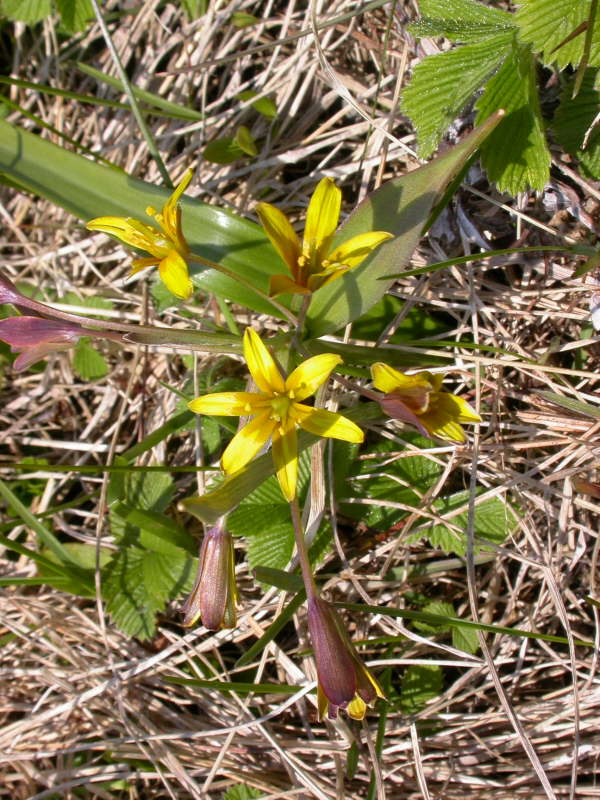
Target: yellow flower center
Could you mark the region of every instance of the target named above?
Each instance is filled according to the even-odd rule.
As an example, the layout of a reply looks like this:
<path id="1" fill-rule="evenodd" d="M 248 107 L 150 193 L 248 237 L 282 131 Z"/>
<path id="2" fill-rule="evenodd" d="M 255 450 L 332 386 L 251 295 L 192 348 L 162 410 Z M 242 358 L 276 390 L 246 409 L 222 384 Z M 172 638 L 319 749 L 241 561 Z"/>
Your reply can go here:
<path id="1" fill-rule="evenodd" d="M 270 416 L 270 418 L 278 422 L 285 424 L 288 415 L 292 405 L 293 405 L 293 400 L 287 395 L 275 395 L 271 398 L 271 406 L 272 410 Z"/>

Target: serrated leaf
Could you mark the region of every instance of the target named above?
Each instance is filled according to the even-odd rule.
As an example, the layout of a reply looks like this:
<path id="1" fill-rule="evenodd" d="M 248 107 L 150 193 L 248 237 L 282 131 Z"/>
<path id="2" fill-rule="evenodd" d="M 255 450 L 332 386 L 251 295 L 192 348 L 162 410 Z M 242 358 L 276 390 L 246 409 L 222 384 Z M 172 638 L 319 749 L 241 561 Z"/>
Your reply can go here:
<path id="1" fill-rule="evenodd" d="M 316 292 L 307 313 L 308 336 L 317 337 L 334 332 L 360 317 L 382 297 L 394 281 L 389 276 L 398 273 L 409 259 L 434 206 L 442 197 L 447 186 L 458 175 L 473 153 L 497 123 L 495 117 L 464 138 L 461 143 L 427 165 L 386 183 L 364 200 L 346 221 L 334 238 L 334 246 L 357 234 L 375 230 L 383 230 L 394 234 L 394 238 L 385 242 L 358 266 Z"/>
<path id="2" fill-rule="evenodd" d="M 585 31 L 581 25 L 590 19 L 591 0 L 521 0 L 514 20 L 520 29 L 519 37 L 523 41 L 529 43 L 536 53 L 540 53 L 543 61 L 546 65 L 557 64 L 561 70 L 570 64 L 577 66 L 580 62 L 584 53 L 585 39 Z M 592 66 L 600 66 L 600 20 L 597 14 L 593 24 L 593 29 L 588 64 Z M 579 33 L 567 41 L 579 29 Z"/>
<path id="3" fill-rule="evenodd" d="M 51 12 L 51 0 L 2 0 L 0 7 L 2 14 L 13 20 L 23 21 L 27 24 L 34 24 L 50 14 Z"/>
<path id="4" fill-rule="evenodd" d="M 164 609 L 168 600 L 174 598 L 182 591 L 191 589 L 193 578 L 193 559 L 182 551 L 178 554 L 171 555 L 157 554 L 130 545 L 116 553 L 103 571 L 102 580 L 103 595 L 106 603 L 106 607 L 114 624 L 126 634 L 143 640 L 152 637 L 156 630 L 155 615 Z"/>
<path id="5" fill-rule="evenodd" d="M 89 22 L 95 19 L 94 11 L 90 0 L 56 0 L 57 7 L 60 14 L 62 23 L 66 30 L 71 33 L 75 33 L 85 30 Z"/>
<path id="6" fill-rule="evenodd" d="M 441 668 L 437 665 L 410 665 L 405 672 L 401 684 L 400 707 L 403 713 L 412 715 L 417 713 L 423 709 L 429 701 L 439 696 L 443 685 L 443 674 Z"/>
<path id="7" fill-rule="evenodd" d="M 452 626 L 452 646 L 469 654 L 474 654 L 479 648 L 479 641 L 477 631 L 473 629 L 459 626 Z"/>
<path id="8" fill-rule="evenodd" d="M 175 550 L 183 549 L 193 554 L 197 549 L 194 541 L 187 531 L 168 517 L 158 512 L 136 509 L 124 503 L 118 502 L 111 506 L 111 511 L 126 522 L 139 528 L 142 532 L 140 543 L 148 549 L 164 553 L 171 553 Z"/>
<path id="9" fill-rule="evenodd" d="M 109 370 L 107 363 L 103 356 L 91 345 L 88 337 L 83 337 L 78 342 L 74 350 L 73 367 L 76 373 L 84 380 L 96 380 L 106 376 Z"/>
<path id="10" fill-rule="evenodd" d="M 513 16 L 504 11 L 484 6 L 471 0 L 422 0 L 419 4 L 421 17 L 417 22 L 410 26 L 411 32 L 419 36 L 444 36 L 452 41 L 459 42 L 479 41 L 483 37 L 490 36 L 508 29 L 515 27 Z"/>
<path id="11" fill-rule="evenodd" d="M 416 130 L 421 158 L 428 158 L 436 149 L 444 133 L 471 100 L 474 94 L 498 69 L 510 52 L 514 35 L 512 29 L 485 39 L 425 58 L 415 67 L 412 79 L 402 94 L 402 109 L 410 118 Z"/>
<path id="12" fill-rule="evenodd" d="M 551 156 L 546 142 L 536 83 L 536 63 L 528 47 L 515 45 L 499 71 L 488 83 L 483 94 L 476 104 L 478 125 L 499 109 L 504 109 L 507 114 L 482 145 L 482 162 L 491 181 L 495 182 L 500 190 L 516 194 L 529 188 L 542 190 L 549 178 Z"/>
<path id="13" fill-rule="evenodd" d="M 589 69 L 585 71 L 578 94 L 573 98 L 574 79 L 569 81 L 563 86 L 560 103 L 552 123 L 552 128 L 558 141 L 566 151 L 577 158 L 586 174 L 594 180 L 600 179 L 600 127 L 596 122 L 583 147 L 586 136 L 596 120 L 600 106 L 600 94 L 597 89 L 599 70 Z"/>
<path id="14" fill-rule="evenodd" d="M 435 615 L 444 618 L 454 617 L 455 613 L 454 608 L 451 603 L 444 601 L 431 601 L 422 607 L 423 612 Z M 414 627 L 418 630 L 425 633 L 435 633 L 446 632 L 450 630 L 450 626 L 444 623 L 436 624 L 429 622 L 415 620 Z"/>
<path id="15" fill-rule="evenodd" d="M 468 508 L 456 515 L 452 512 L 468 503 L 469 493 L 464 491 L 436 500 L 432 506 L 438 516 L 446 516 L 449 524 L 434 523 L 429 527 L 408 537 L 410 542 L 426 536 L 432 546 L 441 548 L 444 552 L 464 556 L 466 552 L 466 532 L 468 521 Z M 511 533 L 517 524 L 517 515 L 510 505 L 497 497 L 491 497 L 475 505 L 474 534 L 481 541 L 475 544 L 475 553 L 486 549 L 483 539 L 500 546 Z"/>
<path id="16" fill-rule="evenodd" d="M 229 137 L 224 137 L 209 143 L 204 149 L 202 154 L 204 159 L 213 163 L 222 164 L 232 163 L 240 158 L 244 157 L 245 153 L 235 138 Z"/>

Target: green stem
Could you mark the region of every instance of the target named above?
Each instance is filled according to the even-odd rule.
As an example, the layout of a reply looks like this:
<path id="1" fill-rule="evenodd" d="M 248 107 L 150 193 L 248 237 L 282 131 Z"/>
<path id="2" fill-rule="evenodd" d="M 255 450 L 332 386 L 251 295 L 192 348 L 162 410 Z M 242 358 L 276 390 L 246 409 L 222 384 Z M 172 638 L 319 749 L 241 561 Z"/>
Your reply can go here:
<path id="1" fill-rule="evenodd" d="M 169 189 L 173 188 L 169 175 L 150 131 L 141 112 L 129 81 L 107 27 L 97 0 L 91 0 L 95 15 L 112 58 L 128 98 L 131 108 L 140 130 L 146 142 L 149 151 L 155 161 L 164 182 Z"/>
<path id="2" fill-rule="evenodd" d="M 293 525 L 297 551 L 307 598 L 309 600 L 316 598 L 318 593 L 311 567 L 303 529 L 301 521 L 299 504 L 296 496 L 290 503 L 290 508 Z"/>

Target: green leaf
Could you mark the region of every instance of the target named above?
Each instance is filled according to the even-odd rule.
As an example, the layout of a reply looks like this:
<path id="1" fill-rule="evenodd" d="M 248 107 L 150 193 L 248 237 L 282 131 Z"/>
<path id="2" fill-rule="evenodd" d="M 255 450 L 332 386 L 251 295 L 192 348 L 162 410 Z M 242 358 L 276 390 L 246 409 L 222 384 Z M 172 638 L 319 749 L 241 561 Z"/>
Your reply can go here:
<path id="1" fill-rule="evenodd" d="M 167 601 L 174 598 L 183 590 L 190 590 L 192 585 L 194 560 L 182 551 L 178 554 L 169 555 L 157 554 L 132 546 L 121 548 L 114 556 L 102 572 L 102 588 L 107 610 L 116 626 L 126 634 L 143 640 L 152 637 L 156 630 L 155 615 L 165 609 Z"/>
<path id="2" fill-rule="evenodd" d="M 407 668 L 402 679 L 401 686 L 400 707 L 403 713 L 413 715 L 422 710 L 430 700 L 434 699 L 441 694 L 443 683 L 443 674 L 441 668 L 437 665 L 426 665 L 412 665 Z"/>
<path id="3" fill-rule="evenodd" d="M 229 137 L 224 137 L 210 142 L 204 149 L 202 155 L 204 159 L 213 163 L 222 164 L 232 163 L 237 160 L 245 156 L 244 151 L 235 138 Z"/>
<path id="4" fill-rule="evenodd" d="M 515 21 L 520 29 L 519 39 L 530 44 L 534 51 L 541 54 L 541 58 L 546 65 L 557 64 L 561 70 L 570 65 L 578 65 L 583 57 L 585 42 L 585 31 L 582 26 L 590 19 L 591 0 L 520 0 L 520 5 L 515 16 Z M 588 65 L 593 66 L 600 66 L 600 20 L 597 14 L 594 21 Z"/>
<path id="5" fill-rule="evenodd" d="M 589 69 L 585 71 L 580 89 L 573 99 L 574 78 L 565 83 L 561 95 L 561 101 L 551 125 L 558 141 L 566 151 L 578 159 L 585 174 L 596 180 L 600 178 L 600 126 L 596 124 L 584 145 L 586 135 L 594 122 L 598 113 L 600 102 L 600 94 L 596 88 L 599 77 L 599 70 Z"/>
<path id="6" fill-rule="evenodd" d="M 499 71 L 488 83 L 482 96 L 475 105 L 478 112 L 476 122 L 480 124 L 499 109 L 506 110 L 506 116 L 482 145 L 482 162 L 490 180 L 495 182 L 500 190 L 516 194 L 529 188 L 542 189 L 549 179 L 550 153 L 546 142 L 536 83 L 536 63 L 528 47 L 515 45 Z"/>
<path id="7" fill-rule="evenodd" d="M 148 549 L 165 553 L 172 553 L 174 549 L 183 549 L 192 554 L 197 550 L 196 544 L 187 531 L 165 515 L 152 511 L 137 509 L 123 503 L 117 503 L 111 506 L 111 511 L 125 521 L 141 529 L 142 533 L 141 542 Z"/>
<path id="8" fill-rule="evenodd" d="M 403 92 L 402 109 L 410 118 L 416 130 L 421 158 L 428 158 L 436 149 L 442 137 L 450 125 L 460 114 L 476 92 L 498 69 L 510 52 L 514 36 L 513 31 L 509 30 L 455 49 L 427 57 L 415 67 L 411 82 Z"/>
<path id="9" fill-rule="evenodd" d="M 43 19 L 51 13 L 51 0 L 1 0 L 0 7 L 2 14 L 12 20 L 16 20 L 24 22 L 31 25 Z"/>
<path id="10" fill-rule="evenodd" d="M 212 679 L 190 678 L 192 679 L 167 677 L 165 681 L 178 685 L 205 688 L 227 693 L 246 694 L 252 693 L 261 694 L 281 694 L 290 695 L 298 692 L 299 687 L 285 684 L 278 684 L 256 683 L 237 681 L 221 681 Z"/>
<path id="11" fill-rule="evenodd" d="M 254 800 L 257 798 L 264 797 L 263 792 L 256 789 L 245 784 L 239 784 L 229 788 L 222 796 L 222 800 Z"/>
<path id="12" fill-rule="evenodd" d="M 334 246 L 355 235 L 374 230 L 393 232 L 395 238 L 386 242 L 354 269 L 319 290 L 313 297 L 307 316 L 307 325 L 310 336 L 317 337 L 334 332 L 360 317 L 382 298 L 394 281 L 387 276 L 397 273 L 407 262 L 416 246 L 433 207 L 442 195 L 446 186 L 461 170 L 471 156 L 497 124 L 499 118 L 489 118 L 485 124 L 472 132 L 459 144 L 429 164 L 383 185 L 363 202 L 346 221 L 334 239 Z"/>
<path id="13" fill-rule="evenodd" d="M 419 4 L 421 18 L 415 23 L 410 26 L 411 32 L 420 37 L 429 36 L 444 36 L 452 41 L 459 42 L 479 41 L 484 37 L 491 36 L 514 27 L 513 16 L 504 11 L 484 6 L 471 0 L 422 0 Z"/>
<path id="14" fill-rule="evenodd" d="M 468 508 L 457 514 L 452 512 L 468 503 L 469 491 L 464 491 L 436 500 L 433 504 L 433 509 L 438 516 L 447 517 L 448 524 L 434 523 L 429 527 L 414 533 L 408 537 L 408 541 L 415 541 L 425 536 L 433 547 L 438 547 L 447 553 L 455 553 L 461 556 L 465 555 L 467 544 L 465 531 L 468 523 Z M 476 543 L 475 552 L 486 550 L 485 540 L 500 546 L 515 528 L 518 520 L 516 513 L 508 503 L 497 497 L 491 497 L 475 505 L 474 534 L 480 541 Z"/>
<path id="15" fill-rule="evenodd" d="M 467 653 L 472 654 L 476 653 L 479 648 L 479 640 L 476 630 L 469 628 L 456 626 L 452 626 L 452 646 Z"/>
<path id="16" fill-rule="evenodd" d="M 254 140 L 248 128 L 242 125 L 237 129 L 234 139 L 235 143 L 239 146 L 244 153 L 252 157 L 256 156 L 258 152 L 258 149 Z"/>
<path id="17" fill-rule="evenodd" d="M 73 362 L 73 367 L 76 373 L 84 380 L 95 380 L 104 377 L 108 374 L 109 369 L 105 359 L 90 343 L 89 337 L 82 337 L 78 342 L 75 348 Z"/>
<path id="18" fill-rule="evenodd" d="M 572 398 L 563 396 L 556 393 L 545 391 L 539 391 L 538 394 L 550 402 L 568 410 L 595 419 L 600 419 L 600 407 L 591 405 L 582 401 L 578 401 Z"/>
<path id="19" fill-rule="evenodd" d="M 274 119 L 277 115 L 277 106 L 273 99 L 267 96 L 262 97 L 258 97 L 258 99 L 252 102 L 251 105 L 257 112 L 269 119 Z M 251 90 L 247 90 L 242 92 L 238 95 L 238 99 L 242 101 L 246 101 L 258 96 L 258 92 Z"/>
<path id="20" fill-rule="evenodd" d="M 260 20 L 259 18 L 251 14 L 243 12 L 234 12 L 231 16 L 230 21 L 233 26 L 240 28 L 244 28 L 258 23 Z"/>
<path id="21" fill-rule="evenodd" d="M 170 195 L 170 190 L 142 182 L 115 170 L 100 165 L 0 120 L 0 171 L 30 191 L 41 195 L 85 220 L 104 215 L 144 218 L 147 205 L 160 208 Z M 184 233 L 193 251 L 213 261 L 221 262 L 233 272 L 267 293 L 269 275 L 281 272 L 281 263 L 259 226 L 225 210 L 184 197 L 181 202 Z M 266 298 L 255 293 L 236 279 L 197 265 L 191 265 L 192 279 L 197 287 L 258 311 L 280 318 L 282 314 Z"/>
<path id="22" fill-rule="evenodd" d="M 207 13 L 209 0 L 181 0 L 181 4 L 184 9 L 189 20 L 194 20 L 203 16 Z"/>
<path id="23" fill-rule="evenodd" d="M 88 23 L 95 19 L 94 11 L 90 0 L 56 0 L 62 23 L 67 31 L 71 33 L 81 32 L 86 29 Z"/>

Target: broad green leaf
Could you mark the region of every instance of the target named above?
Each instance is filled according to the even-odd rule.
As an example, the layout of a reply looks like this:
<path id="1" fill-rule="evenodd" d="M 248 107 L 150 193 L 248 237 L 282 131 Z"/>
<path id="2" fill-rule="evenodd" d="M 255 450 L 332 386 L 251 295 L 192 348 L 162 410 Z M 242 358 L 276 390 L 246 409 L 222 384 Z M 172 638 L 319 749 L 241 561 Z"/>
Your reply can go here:
<path id="1" fill-rule="evenodd" d="M 476 653 L 479 648 L 479 639 L 476 631 L 472 629 L 463 627 L 452 626 L 452 646 L 467 653 L 472 654 Z"/>
<path id="2" fill-rule="evenodd" d="M 78 342 L 74 350 L 73 367 L 76 373 L 84 380 L 96 380 L 106 376 L 109 370 L 107 363 L 103 356 L 92 346 L 88 337 L 83 337 Z"/>
<path id="3" fill-rule="evenodd" d="M 499 117 L 488 119 L 485 124 L 476 129 L 459 144 L 429 164 L 383 185 L 363 202 L 348 219 L 335 237 L 334 246 L 356 234 L 374 230 L 393 232 L 395 238 L 386 242 L 357 267 L 315 293 L 307 315 L 307 325 L 310 336 L 316 337 L 333 332 L 360 317 L 382 297 L 393 282 L 388 276 L 397 273 L 407 262 L 416 246 L 433 207 L 440 198 L 449 182 L 455 177 L 499 121 Z"/>
<path id="4" fill-rule="evenodd" d="M 27 191 L 43 196 L 85 221 L 98 216 L 127 216 L 144 219 L 146 206 L 161 207 L 171 193 L 168 189 L 148 184 L 98 164 L 0 120 L 0 172 Z M 258 226 L 226 210 L 183 197 L 182 212 L 184 232 L 193 251 L 210 260 L 222 263 L 241 278 L 267 292 L 269 276 L 282 270 L 277 255 Z M 226 276 L 212 269 L 191 265 L 193 282 L 206 292 L 213 292 L 232 301 L 278 318 L 282 315 L 266 298 L 255 293 L 233 277 Z"/>
<path id="5" fill-rule="evenodd" d="M 224 164 L 232 163 L 246 155 L 237 140 L 233 137 L 224 137 L 210 142 L 204 149 L 202 153 L 203 158 L 211 163 Z"/>
<path id="6" fill-rule="evenodd" d="M 570 64 L 577 66 L 580 62 L 584 53 L 585 31 L 582 26 L 589 21 L 592 4 L 590 0 L 519 0 L 519 7 L 515 16 L 515 21 L 520 29 L 519 39 L 530 44 L 535 52 L 540 54 L 544 63 L 548 65 L 556 63 L 562 70 Z M 600 66 L 600 19 L 597 14 L 594 21 L 588 65 L 593 66 Z"/>
<path id="7" fill-rule="evenodd" d="M 459 42 L 479 41 L 484 37 L 492 36 L 498 33 L 514 27 L 514 20 L 512 15 L 504 11 L 485 6 L 472 0 L 420 0 L 419 7 L 421 18 L 409 27 L 416 36 L 444 36 L 452 41 Z"/>
<path id="8" fill-rule="evenodd" d="M 399 324 L 394 327 L 390 335 L 386 337 L 386 343 L 395 344 L 411 342 L 419 343 L 419 341 L 446 332 L 450 329 L 448 324 L 428 314 L 420 308 L 411 307 L 407 314 L 403 315 Z M 352 335 L 354 339 L 376 341 L 384 331 L 388 324 L 392 323 L 402 312 L 406 303 L 393 295 L 385 295 L 364 315 L 355 322 L 352 328 Z M 376 360 L 371 350 L 372 362 Z"/>
<path id="9" fill-rule="evenodd" d="M 125 503 L 118 502 L 112 505 L 110 510 L 127 522 L 140 528 L 146 536 L 146 541 L 141 540 L 146 548 L 168 553 L 173 552 L 173 548 L 183 549 L 191 553 L 195 552 L 197 548 L 192 538 L 187 531 L 168 517 L 155 511 L 144 510 L 135 508 Z M 163 548 L 166 543 L 167 549 Z"/>
<path id="10" fill-rule="evenodd" d="M 21 21 L 29 24 L 33 24 L 39 21 L 51 13 L 51 0 L 1 0 L 0 6 L 1 14 L 11 19 Z"/>
<path id="11" fill-rule="evenodd" d="M 79 32 L 85 30 L 89 22 L 95 19 L 93 8 L 90 0 L 56 0 L 62 23 L 68 32 L 73 33 Z"/>
<path id="12" fill-rule="evenodd" d="M 451 50 L 424 58 L 414 69 L 412 80 L 403 92 L 402 109 L 410 118 L 417 132 L 420 157 L 427 158 L 435 151 L 444 133 L 471 100 L 474 94 L 497 70 L 511 51 L 514 33 L 511 29 Z"/>
<path id="13" fill-rule="evenodd" d="M 286 572 L 280 569 L 262 566 L 258 566 L 253 571 L 257 580 L 264 583 L 290 593 L 294 593 L 302 591 L 304 587 L 303 581 L 300 575 L 293 573 Z"/>
<path id="14" fill-rule="evenodd" d="M 441 668 L 437 665 L 423 665 L 410 665 L 404 673 L 401 684 L 400 707 L 403 713 L 411 715 L 416 714 L 424 708 L 429 701 L 439 696 L 442 690 L 443 682 L 443 674 Z"/>
<path id="15" fill-rule="evenodd" d="M 448 524 L 436 523 L 409 536 L 408 541 L 414 541 L 426 537 L 433 547 L 438 547 L 447 553 L 455 553 L 461 556 L 465 555 L 467 546 L 466 533 L 468 518 L 467 506 L 469 493 L 464 491 L 436 500 L 433 504 L 433 509 L 438 516 L 447 518 Z M 476 551 L 486 550 L 485 541 L 498 545 L 502 544 L 515 528 L 518 520 L 516 513 L 508 503 L 497 497 L 492 497 L 475 504 L 474 530 L 477 538 Z M 451 513 L 464 506 L 465 510 L 458 513 Z"/>
<path id="16" fill-rule="evenodd" d="M 147 639 L 154 635 L 156 628 L 155 615 L 164 609 L 168 600 L 174 598 L 182 591 L 191 589 L 193 578 L 193 560 L 182 551 L 176 555 L 168 556 L 157 554 L 132 546 L 120 548 L 103 570 L 102 579 L 102 589 L 107 609 L 115 625 L 126 634 L 141 639 Z"/>
<path id="17" fill-rule="evenodd" d="M 232 25 L 239 28 L 244 28 L 258 23 L 260 20 L 259 18 L 251 14 L 243 12 L 234 12 L 231 16 L 230 20 Z"/>
<path id="18" fill-rule="evenodd" d="M 587 69 L 584 74 L 580 90 L 573 99 L 574 79 L 565 84 L 561 93 L 561 101 L 553 119 L 552 128 L 558 141 L 566 151 L 578 159 L 584 172 L 593 179 L 598 180 L 600 176 L 600 127 L 597 123 L 591 128 L 597 117 L 600 105 L 600 94 L 597 89 L 599 70 Z"/>
<path id="19" fill-rule="evenodd" d="M 476 122 L 481 123 L 501 108 L 505 110 L 506 116 L 482 145 L 482 162 L 490 180 L 495 182 L 500 190 L 516 194 L 529 188 L 542 189 L 549 179 L 550 154 L 546 141 L 536 85 L 536 63 L 528 47 L 515 46 L 499 71 L 488 83 L 483 94 L 476 104 L 477 114 Z"/>

